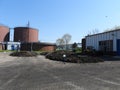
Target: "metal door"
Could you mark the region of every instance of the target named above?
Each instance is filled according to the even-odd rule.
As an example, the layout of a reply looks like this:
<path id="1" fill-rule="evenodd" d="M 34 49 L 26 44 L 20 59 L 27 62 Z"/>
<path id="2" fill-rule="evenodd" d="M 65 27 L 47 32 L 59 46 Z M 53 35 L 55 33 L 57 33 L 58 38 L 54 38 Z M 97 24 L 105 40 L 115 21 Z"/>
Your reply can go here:
<path id="1" fill-rule="evenodd" d="M 117 39 L 117 55 L 120 55 L 120 39 Z"/>

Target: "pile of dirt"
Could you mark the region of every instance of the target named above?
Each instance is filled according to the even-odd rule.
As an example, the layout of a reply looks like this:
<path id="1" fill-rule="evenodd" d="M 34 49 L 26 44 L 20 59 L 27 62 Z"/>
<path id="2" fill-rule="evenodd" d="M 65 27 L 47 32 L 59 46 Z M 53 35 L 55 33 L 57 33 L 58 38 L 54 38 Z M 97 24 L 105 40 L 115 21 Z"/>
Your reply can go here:
<path id="1" fill-rule="evenodd" d="M 63 51 L 58 51 L 52 52 L 46 55 L 46 59 L 47 58 L 51 60 L 63 61 L 67 62 L 76 63 L 92 63 L 103 62 L 103 60 L 102 59 L 98 57 L 86 56 L 78 55 L 73 52 L 69 51 L 65 51 L 61 50 Z M 66 55 L 66 57 L 63 57 L 63 55 Z"/>
<path id="2" fill-rule="evenodd" d="M 9 55 L 11 56 L 24 57 L 33 57 L 39 55 L 37 53 L 28 51 L 21 51 L 19 52 L 14 52 Z"/>

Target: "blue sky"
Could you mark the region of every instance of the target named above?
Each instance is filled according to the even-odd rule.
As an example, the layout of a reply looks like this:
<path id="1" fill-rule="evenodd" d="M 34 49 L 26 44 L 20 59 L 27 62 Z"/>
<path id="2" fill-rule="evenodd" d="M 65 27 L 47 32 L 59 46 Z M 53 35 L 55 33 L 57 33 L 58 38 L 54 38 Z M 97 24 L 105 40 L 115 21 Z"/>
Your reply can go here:
<path id="1" fill-rule="evenodd" d="M 120 0 L 0 0 L 0 23 L 1 23 L 8 26 L 12 28 L 19 26 L 26 26 L 28 21 L 30 22 L 30 25 L 31 27 L 39 29 L 39 40 L 43 42 L 54 42 L 57 40 L 56 39 L 60 38 L 65 34 L 67 33 L 71 35 L 72 37 L 71 43 L 72 42 L 81 42 L 81 39 L 85 36 L 91 31 L 95 29 L 98 29 L 100 33 L 101 32 L 108 28 L 111 28 L 117 25 L 118 27 L 120 24 Z"/>

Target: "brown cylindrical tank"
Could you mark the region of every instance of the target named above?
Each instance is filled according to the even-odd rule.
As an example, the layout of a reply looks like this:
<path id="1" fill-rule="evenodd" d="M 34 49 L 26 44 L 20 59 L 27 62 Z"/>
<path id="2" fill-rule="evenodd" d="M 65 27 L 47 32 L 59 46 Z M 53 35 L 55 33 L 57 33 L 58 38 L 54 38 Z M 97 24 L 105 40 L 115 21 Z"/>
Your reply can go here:
<path id="1" fill-rule="evenodd" d="M 9 27 L 5 26 L 4 26 L 0 26 L 0 42 L 5 42 L 9 41 L 9 30 L 10 32 Z"/>
<path id="2" fill-rule="evenodd" d="M 23 27 L 18 27 L 14 28 L 14 41 L 17 42 L 17 41 L 24 42 L 38 42 L 38 30 L 33 28 Z"/>

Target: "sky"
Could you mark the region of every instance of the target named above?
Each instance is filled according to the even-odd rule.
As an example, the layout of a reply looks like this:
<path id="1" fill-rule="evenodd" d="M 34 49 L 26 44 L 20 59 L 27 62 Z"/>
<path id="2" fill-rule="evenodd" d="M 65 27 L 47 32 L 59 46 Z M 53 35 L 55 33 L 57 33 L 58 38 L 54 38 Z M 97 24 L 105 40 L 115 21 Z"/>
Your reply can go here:
<path id="1" fill-rule="evenodd" d="M 72 36 L 71 41 L 71 43 L 78 42 L 76 43 L 81 42 L 82 37 L 83 38 L 91 32 L 96 29 L 100 32 L 102 32 L 109 28 L 113 28 L 115 26 L 119 26 L 120 24 L 120 0 L 0 0 L 0 24 L 3 24 L 12 28 L 20 26 L 27 26 L 28 20 L 30 23 L 30 27 L 35 28 L 39 30 L 39 41 L 44 42 L 48 42 L 55 43 L 57 39 L 62 37 L 65 34 L 69 34 Z"/>

